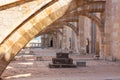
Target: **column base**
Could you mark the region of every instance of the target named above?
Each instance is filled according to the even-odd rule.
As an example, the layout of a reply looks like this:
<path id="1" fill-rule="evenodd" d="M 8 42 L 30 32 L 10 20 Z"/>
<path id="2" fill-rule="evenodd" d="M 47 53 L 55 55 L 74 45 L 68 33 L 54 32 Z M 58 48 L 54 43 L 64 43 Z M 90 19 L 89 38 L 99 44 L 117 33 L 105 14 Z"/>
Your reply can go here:
<path id="1" fill-rule="evenodd" d="M 100 56 L 98 55 L 94 55 L 94 60 L 99 60 L 100 58 Z"/>
<path id="2" fill-rule="evenodd" d="M 3 80 L 1 77 L 0 80 Z"/>
<path id="3" fill-rule="evenodd" d="M 108 56 L 110 57 L 106 57 L 105 60 L 115 62 L 116 60 L 117 59 L 112 56 Z"/>

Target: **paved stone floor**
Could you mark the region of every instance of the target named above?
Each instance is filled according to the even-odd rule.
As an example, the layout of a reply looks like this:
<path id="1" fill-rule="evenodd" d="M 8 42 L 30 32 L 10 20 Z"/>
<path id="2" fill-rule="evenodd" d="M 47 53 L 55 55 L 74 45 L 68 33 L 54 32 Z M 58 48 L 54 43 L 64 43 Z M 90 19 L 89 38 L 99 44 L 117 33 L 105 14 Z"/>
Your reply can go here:
<path id="1" fill-rule="evenodd" d="M 44 49 L 46 50 L 38 50 L 39 51 L 39 55 L 37 51 L 34 55 L 20 55 L 16 57 L 16 60 L 11 62 L 5 71 L 2 76 L 4 80 L 120 80 L 120 61 L 113 62 L 109 61 L 101 60 L 93 60 L 91 55 L 78 56 L 78 54 L 71 54 L 73 55 L 69 56 L 73 58 L 75 62 L 73 63 L 76 63 L 76 61 L 83 61 L 83 60 L 87 62 L 87 66 L 86 67 L 68 68 L 60 68 L 50 69 L 48 66 L 49 63 L 51 63 L 51 58 L 54 57 L 55 57 L 55 52 L 59 50 L 50 50 Z M 42 56 L 42 60 L 40 61 L 36 61 L 36 56 Z M 44 56 L 41 55 L 44 54 Z"/>

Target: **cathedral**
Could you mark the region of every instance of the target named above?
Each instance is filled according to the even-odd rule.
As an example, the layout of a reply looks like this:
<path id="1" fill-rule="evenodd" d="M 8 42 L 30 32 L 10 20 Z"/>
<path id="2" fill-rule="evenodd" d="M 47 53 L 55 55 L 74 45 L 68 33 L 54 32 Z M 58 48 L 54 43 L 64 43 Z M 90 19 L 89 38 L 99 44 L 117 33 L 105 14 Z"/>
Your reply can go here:
<path id="1" fill-rule="evenodd" d="M 40 36 L 41 38 L 41 43 L 38 43 L 39 45 L 42 49 L 46 48 L 50 48 L 59 49 L 63 52 L 67 52 L 72 54 L 76 54 L 83 55 L 89 54 L 93 55 L 93 58 L 108 60 L 120 60 L 120 37 L 119 39 L 120 31 L 120 17 L 119 19 L 120 11 L 120 0 L 1 0 L 0 3 L 0 75 L 1 75 L 11 61 L 20 51 L 22 49 L 29 43 L 29 41 L 35 38 Z"/>

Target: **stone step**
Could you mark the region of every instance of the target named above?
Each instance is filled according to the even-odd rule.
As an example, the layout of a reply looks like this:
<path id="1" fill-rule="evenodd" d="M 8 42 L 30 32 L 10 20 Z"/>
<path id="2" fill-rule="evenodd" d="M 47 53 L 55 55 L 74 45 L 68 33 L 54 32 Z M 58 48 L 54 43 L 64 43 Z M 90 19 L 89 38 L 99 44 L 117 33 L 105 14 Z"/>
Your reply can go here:
<path id="1" fill-rule="evenodd" d="M 52 58 L 53 65 L 54 64 L 73 64 L 73 59 L 69 58 Z"/>
<path id="2" fill-rule="evenodd" d="M 60 53 L 56 53 L 56 57 L 59 58 L 69 58 L 69 53 L 65 53 L 59 52 Z"/>
<path id="3" fill-rule="evenodd" d="M 74 64 L 49 64 L 49 67 L 52 68 L 75 68 L 78 67 Z"/>
<path id="4" fill-rule="evenodd" d="M 80 67 L 86 67 L 86 61 L 80 61 L 76 62 L 77 66 Z"/>

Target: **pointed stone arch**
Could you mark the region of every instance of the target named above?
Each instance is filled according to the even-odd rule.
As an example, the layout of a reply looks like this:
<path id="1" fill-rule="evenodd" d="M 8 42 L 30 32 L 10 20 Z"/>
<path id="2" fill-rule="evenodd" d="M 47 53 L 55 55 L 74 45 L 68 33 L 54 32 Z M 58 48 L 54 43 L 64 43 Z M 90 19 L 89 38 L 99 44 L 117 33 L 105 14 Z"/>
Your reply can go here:
<path id="1" fill-rule="evenodd" d="M 104 31 L 104 27 L 102 23 L 102 20 L 95 15 L 94 15 L 91 13 L 86 12 L 82 11 L 77 12 L 79 11 L 75 11 L 71 13 L 67 14 L 69 15 L 64 15 L 68 17 L 71 16 L 84 16 L 88 18 L 94 22 L 95 22 L 98 27 L 101 33 L 102 32 Z"/>
<path id="2" fill-rule="evenodd" d="M 41 31 L 56 20 L 62 16 L 63 16 L 63 15 L 66 11 L 68 9 L 69 5 L 70 4 L 72 0 L 60 0 L 47 7 L 42 10 L 42 11 L 35 13 L 34 17 L 31 18 L 22 25 L 20 25 L 20 27 L 13 32 L 1 45 L 0 48 L 0 75 L 1 75 L 7 66 L 10 62 L 21 49 L 33 38 Z"/>
<path id="3" fill-rule="evenodd" d="M 77 29 L 78 28 L 73 25 L 74 24 L 68 23 L 63 23 L 63 25 L 65 25 L 70 28 L 74 31 L 77 36 L 78 34 Z"/>
<path id="4" fill-rule="evenodd" d="M 48 32 L 53 31 L 54 31 L 58 30 L 62 28 L 64 28 L 64 26 L 66 26 L 70 28 L 74 31 L 77 36 L 78 34 L 77 27 L 70 23 L 68 22 L 77 22 L 78 21 L 78 17 L 68 17 L 66 18 L 62 18 L 58 20 L 54 23 L 41 32 L 40 34 L 44 34 L 46 31 L 50 31 Z"/>
<path id="5" fill-rule="evenodd" d="M 62 29 L 65 25 L 66 26 L 70 28 L 74 31 L 76 35 L 78 34 L 77 29 L 77 27 L 72 24 L 68 22 L 64 22 L 64 20 L 59 22 L 58 22 L 53 25 L 55 26 L 56 25 L 60 25 L 56 27 L 59 28 L 57 29 L 61 28 L 62 25 Z M 52 26 L 51 28 L 53 28 Z"/>

